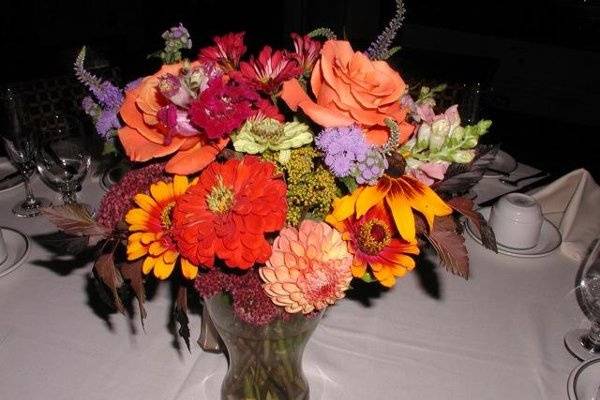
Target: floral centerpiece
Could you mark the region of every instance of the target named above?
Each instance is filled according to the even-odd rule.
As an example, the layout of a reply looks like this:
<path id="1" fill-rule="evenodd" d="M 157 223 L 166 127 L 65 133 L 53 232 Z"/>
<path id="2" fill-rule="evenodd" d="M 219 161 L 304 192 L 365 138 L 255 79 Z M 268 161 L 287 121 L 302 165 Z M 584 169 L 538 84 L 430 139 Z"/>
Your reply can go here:
<path id="1" fill-rule="evenodd" d="M 457 197 L 477 180 L 478 162 L 486 157 L 477 142 L 491 124 L 485 120 L 471 126 L 462 126 L 456 105 L 444 111 L 435 109 L 434 89 L 422 88 L 419 96 L 411 97 L 402 76 L 386 61 L 396 50 L 389 48 L 402 20 L 404 9 L 399 0 L 397 14 L 380 37 L 365 51 L 358 51 L 325 28 L 306 35 L 292 34 L 293 49 L 276 50 L 266 45 L 258 54 L 247 57 L 243 32 L 214 37 L 214 44 L 201 49 L 195 57 L 183 58 L 181 51 L 192 47 L 189 35 L 182 25 L 165 32 L 166 48 L 157 54 L 164 62 L 155 74 L 135 80 L 123 90 L 86 72 L 83 51 L 75 64 L 78 77 L 90 88 L 92 96 L 84 99 L 84 108 L 95 120 L 99 134 L 118 143 L 131 161 L 140 163 L 106 193 L 95 214 L 80 204 L 47 208 L 46 215 L 62 230 L 99 252 L 93 272 L 112 295 L 115 307 L 125 313 L 122 287 L 129 287 L 138 299 L 141 320 L 146 316 L 144 284 L 152 276 L 160 280 L 173 279 L 180 288 L 174 309 L 189 347 L 186 312 L 188 296 L 200 295 L 230 353 L 230 369 L 223 388 L 223 398 L 306 399 L 308 390 L 299 366 L 303 347 L 324 310 L 343 298 L 353 279 L 390 287 L 416 267 L 416 257 L 427 244 L 438 252 L 443 266 L 466 279 L 468 275 L 468 256 L 456 217 L 460 213 L 480 226 L 485 245 L 495 247 L 493 234 L 467 197 Z"/>

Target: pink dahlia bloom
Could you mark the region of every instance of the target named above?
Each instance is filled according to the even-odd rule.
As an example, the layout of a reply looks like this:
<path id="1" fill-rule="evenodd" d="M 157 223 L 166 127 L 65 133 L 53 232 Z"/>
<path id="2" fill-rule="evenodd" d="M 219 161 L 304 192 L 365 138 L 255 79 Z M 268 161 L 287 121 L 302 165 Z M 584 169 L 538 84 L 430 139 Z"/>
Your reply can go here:
<path id="1" fill-rule="evenodd" d="M 306 314 L 316 310 L 322 310 L 345 296 L 344 292 L 348 289 L 352 276 L 351 270 L 352 256 L 349 252 L 347 246 L 340 233 L 332 228 L 327 223 L 308 220 L 303 220 L 298 229 L 291 227 L 282 229 L 279 236 L 275 239 L 272 249 L 272 254 L 265 266 L 260 268 L 259 272 L 264 284 L 265 291 L 274 304 L 284 307 L 287 312 L 292 313 L 302 312 Z"/>
<path id="2" fill-rule="evenodd" d="M 237 79 L 241 80 L 257 90 L 260 90 L 268 94 L 276 94 L 279 90 L 284 82 L 292 78 L 299 77 L 303 71 L 297 60 L 293 57 L 282 51 L 273 51 L 270 46 L 265 46 L 257 58 L 251 57 L 249 61 L 240 63 L 240 72 L 236 74 Z"/>
<path id="3" fill-rule="evenodd" d="M 240 59 L 246 51 L 246 47 L 244 44 L 244 36 L 245 32 L 240 32 L 238 33 L 230 33 L 223 36 L 217 36 L 213 38 L 215 46 L 206 47 L 200 50 L 199 55 L 199 61 L 206 64 L 219 66 L 223 72 L 229 72 L 238 68 Z"/>

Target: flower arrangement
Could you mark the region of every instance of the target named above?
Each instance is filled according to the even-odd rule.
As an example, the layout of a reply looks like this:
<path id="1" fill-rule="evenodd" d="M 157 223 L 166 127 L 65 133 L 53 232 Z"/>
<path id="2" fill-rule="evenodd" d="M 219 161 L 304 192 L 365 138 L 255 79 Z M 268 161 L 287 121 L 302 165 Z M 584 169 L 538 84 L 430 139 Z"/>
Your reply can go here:
<path id="1" fill-rule="evenodd" d="M 293 49 L 279 50 L 266 46 L 256 55 L 245 56 L 244 32 L 215 37 L 213 45 L 200 49 L 196 57 L 184 58 L 180 52 L 191 47 L 189 35 L 182 25 L 165 32 L 166 50 L 155 54 L 164 62 L 155 74 L 134 81 L 122 90 L 85 72 L 83 51 L 75 64 L 78 77 L 88 86 L 93 97 L 84 99 L 84 108 L 95 120 L 99 135 L 116 139 L 129 159 L 140 164 L 107 192 L 95 215 L 81 205 L 67 205 L 46 209 L 46 215 L 62 230 L 95 247 L 99 254 L 93 270 L 112 295 L 116 307 L 124 312 L 120 287 L 129 285 L 138 299 L 142 320 L 145 316 L 144 282 L 150 275 L 160 280 L 173 279 L 180 287 L 175 309 L 184 325 L 188 296 L 193 288 L 205 299 L 225 294 L 239 320 L 258 327 L 294 316 L 316 314 L 342 299 L 354 279 L 390 287 L 415 267 L 416 257 L 429 243 L 450 272 L 468 277 L 468 256 L 456 217 L 462 215 L 476 223 L 487 246 L 494 248 L 493 234 L 467 197 L 461 197 L 477 179 L 464 179 L 466 171 L 474 175 L 485 152 L 477 142 L 492 124 L 485 120 L 471 126 L 462 126 L 457 106 L 436 111 L 435 94 L 440 88 L 422 88 L 418 98 L 410 97 L 407 84 L 387 60 L 396 50 L 389 47 L 402 21 L 404 9 L 399 0 L 397 14 L 382 35 L 365 51 L 356 51 L 348 41 L 337 39 L 331 31 L 322 28 L 306 35 L 292 34 Z"/>

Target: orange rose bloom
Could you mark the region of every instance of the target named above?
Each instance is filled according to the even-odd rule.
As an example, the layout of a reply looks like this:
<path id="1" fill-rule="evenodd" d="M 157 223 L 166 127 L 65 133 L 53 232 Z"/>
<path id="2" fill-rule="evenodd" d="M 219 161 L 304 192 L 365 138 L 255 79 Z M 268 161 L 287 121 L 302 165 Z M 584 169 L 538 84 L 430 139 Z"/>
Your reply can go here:
<path id="1" fill-rule="evenodd" d="M 361 52 L 354 52 L 348 41 L 329 40 L 324 44 L 319 61 L 315 65 L 311 78 L 311 88 L 316 98 L 316 102 L 309 97 L 296 79 L 284 83 L 281 95 L 283 99 L 294 112 L 300 107 L 308 117 L 318 124 L 325 127 L 346 126 L 357 123 L 365 130 L 367 139 L 371 144 L 384 145 L 388 139 L 389 131 L 384 122 L 385 118 L 391 118 L 399 124 L 401 136 L 400 143 L 406 142 L 413 130 L 413 126 L 405 121 L 407 110 L 401 106 L 399 100 L 407 90 L 406 86 L 399 74 L 384 61 L 373 61 Z"/>
<path id="2" fill-rule="evenodd" d="M 159 92 L 157 87 L 160 77 L 168 73 L 175 75 L 179 73 L 182 63 L 178 64 L 165 65 L 156 73 L 143 79 L 137 87 L 126 92 L 124 102 L 120 110 L 120 114 L 125 124 L 123 128 L 119 129 L 118 136 L 129 158 L 134 161 L 145 161 L 174 154 L 167 163 L 165 168 L 167 172 L 181 175 L 185 175 L 197 172 L 213 161 L 216 156 L 228 143 L 228 138 L 209 143 L 203 136 L 174 136 L 169 144 L 165 144 L 165 138 L 157 117 L 158 111 L 164 106 L 168 104 Z"/>

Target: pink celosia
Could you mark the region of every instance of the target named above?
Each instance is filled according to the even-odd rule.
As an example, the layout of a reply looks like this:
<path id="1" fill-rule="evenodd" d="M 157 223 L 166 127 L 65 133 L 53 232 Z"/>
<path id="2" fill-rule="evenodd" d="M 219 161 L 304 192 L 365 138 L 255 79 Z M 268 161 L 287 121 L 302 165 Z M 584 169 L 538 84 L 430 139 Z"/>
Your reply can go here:
<path id="1" fill-rule="evenodd" d="M 200 50 L 199 55 L 199 61 L 211 65 L 218 65 L 224 72 L 228 72 L 237 69 L 239 64 L 240 59 L 246 50 L 244 43 L 244 32 L 240 32 L 238 33 L 230 33 L 223 36 L 217 36 L 213 38 L 215 46 L 206 47 Z"/>
<path id="2" fill-rule="evenodd" d="M 298 229 L 291 227 L 282 229 L 279 236 L 274 240 L 271 258 L 259 271 L 264 283 L 264 290 L 275 304 L 284 307 L 287 312 L 292 313 L 301 312 L 305 314 L 315 310 L 322 310 L 343 297 L 352 277 L 351 269 L 352 257 L 348 250 L 346 242 L 342 238 L 340 233 L 332 228 L 327 223 L 310 220 L 303 220 Z"/>
<path id="3" fill-rule="evenodd" d="M 295 58 L 282 51 L 273 51 L 270 46 L 265 46 L 257 58 L 251 57 L 249 61 L 240 63 L 240 72 L 236 74 L 237 79 L 241 80 L 257 90 L 260 90 L 268 94 L 273 94 L 277 93 L 284 82 L 292 78 L 297 77 L 303 72 L 301 67 Z"/>
<path id="4" fill-rule="evenodd" d="M 101 201 L 97 214 L 96 220 L 101 224 L 111 229 L 115 228 L 119 222 L 123 220 L 125 213 L 134 205 L 133 198 L 136 194 L 144 192 L 148 190 L 151 184 L 165 178 L 164 171 L 164 163 L 156 163 L 145 167 L 129 171 L 123 176 L 119 182 L 110 187 L 110 188 Z"/>

